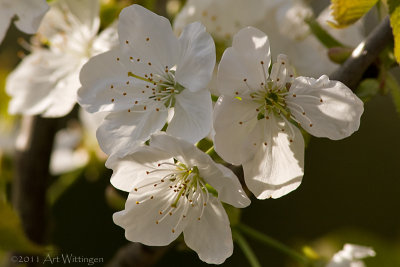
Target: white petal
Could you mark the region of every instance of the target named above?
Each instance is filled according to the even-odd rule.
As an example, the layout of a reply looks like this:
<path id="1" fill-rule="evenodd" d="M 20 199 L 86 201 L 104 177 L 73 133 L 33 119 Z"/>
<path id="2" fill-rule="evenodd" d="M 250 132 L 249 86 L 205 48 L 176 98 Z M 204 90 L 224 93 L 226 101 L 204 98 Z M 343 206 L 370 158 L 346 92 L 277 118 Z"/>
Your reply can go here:
<path id="1" fill-rule="evenodd" d="M 144 82 L 128 76 L 130 62 L 124 57 L 120 53 L 117 49 L 115 49 L 91 58 L 82 68 L 80 74 L 80 81 L 82 86 L 78 91 L 78 103 L 89 112 L 106 111 L 116 111 L 127 110 L 132 107 L 137 94 L 140 94 L 140 86 L 144 87 Z"/>
<path id="2" fill-rule="evenodd" d="M 51 175 L 58 176 L 62 174 L 70 172 L 76 170 L 85 166 L 88 162 L 90 157 L 86 150 L 82 149 L 79 149 L 75 151 L 72 149 L 67 149 L 57 149 L 52 152 L 51 157 L 49 169 Z"/>
<path id="3" fill-rule="evenodd" d="M 264 78 L 264 74 L 268 76 L 268 68 L 271 62 L 270 47 L 269 41 L 267 35 L 261 31 L 253 27 L 246 27 L 238 32 L 233 38 L 232 46 L 237 52 L 244 60 L 244 64 L 251 70 L 257 73 L 259 77 Z M 264 63 L 264 67 L 261 67 L 260 63 L 262 60 Z M 264 79 L 260 80 L 264 82 Z"/>
<path id="4" fill-rule="evenodd" d="M 304 160 L 304 140 L 299 130 L 294 126 L 290 126 L 277 119 L 272 114 L 268 120 L 263 119 L 263 124 L 258 124 L 260 136 L 260 140 L 256 143 L 257 147 L 257 151 L 254 158 L 243 164 L 244 174 L 246 184 L 251 192 L 259 199 L 271 198 L 278 198 L 296 189 L 300 184 L 303 176 Z M 250 147 L 252 144 L 248 144 Z"/>
<path id="5" fill-rule="evenodd" d="M 212 102 L 210 92 L 207 90 L 203 90 L 196 92 L 192 92 L 186 89 L 176 96 L 176 103 L 174 109 L 174 115 L 167 129 L 167 133 L 174 136 L 179 137 L 192 143 L 195 143 L 207 136 L 210 133 L 212 124 Z"/>
<path id="6" fill-rule="evenodd" d="M 28 115 L 39 114 L 45 112 L 47 116 L 54 117 L 64 116 L 69 113 L 76 101 L 76 91 L 79 85 L 76 70 L 80 67 L 81 63 L 73 58 L 60 54 L 55 54 L 46 50 L 37 50 L 25 58 L 21 63 L 8 77 L 6 87 L 7 92 L 12 98 L 9 107 L 10 114 L 21 113 Z M 54 113 L 51 111 L 55 106 L 57 109 Z"/>
<path id="7" fill-rule="evenodd" d="M 272 65 L 270 79 L 277 85 L 281 88 L 285 86 L 286 86 L 287 83 L 292 83 L 294 79 L 294 72 L 293 68 L 289 65 L 289 60 L 287 56 L 283 54 L 279 54 L 277 58 L 277 62 Z"/>
<path id="8" fill-rule="evenodd" d="M 245 68 L 241 58 L 235 50 L 231 46 L 225 50 L 220 62 L 218 66 L 217 79 L 217 90 L 220 95 L 224 95 L 235 96 L 236 93 L 241 94 L 249 90 L 252 87 L 246 81 L 251 81 L 258 80 L 256 75 Z"/>
<path id="9" fill-rule="evenodd" d="M 167 111 L 160 111 L 150 110 L 145 112 L 131 112 L 123 111 L 109 114 L 97 131 L 97 139 L 102 150 L 108 155 L 116 153 L 120 157 L 133 152 L 145 141 L 149 139 L 150 135 L 155 132 L 162 129 L 166 121 Z"/>
<path id="10" fill-rule="evenodd" d="M 51 93 L 52 101 L 46 109 L 42 114 L 43 117 L 61 117 L 67 115 L 73 108 L 77 102 L 77 92 L 80 85 L 79 80 L 79 75 L 78 71 L 81 65 L 80 63 L 75 70 L 70 72 L 69 75 L 65 77 L 62 81 L 59 81 Z"/>
<path id="11" fill-rule="evenodd" d="M 90 36 L 94 36 L 98 31 L 100 24 L 99 14 L 100 10 L 100 4 L 98 0 L 62 0 L 57 4 L 64 8 L 68 8 L 70 12 L 80 23 L 80 28 L 85 28 L 79 30 L 84 31 Z"/>
<path id="12" fill-rule="evenodd" d="M 367 247 L 353 244 L 345 244 L 343 248 L 343 250 L 339 251 L 336 255 L 340 254 L 342 257 L 347 259 L 352 260 L 362 259 L 367 257 L 371 257 L 375 256 L 375 252 L 371 247 Z"/>
<path id="13" fill-rule="evenodd" d="M 201 10 L 203 10 L 207 9 L 209 5 L 215 3 L 215 4 L 219 3 L 212 0 L 204 0 L 200 1 L 192 0 L 188 0 L 180 11 L 176 16 L 173 22 L 173 27 L 174 31 L 180 34 L 182 33 L 184 28 L 189 24 L 194 22 L 199 21 L 206 26 L 208 31 L 211 31 L 205 23 L 201 21 Z"/>
<path id="14" fill-rule="evenodd" d="M 119 42 L 118 37 L 117 27 L 117 23 L 115 22 L 114 22 L 100 33 L 94 40 L 92 45 L 93 55 L 96 55 L 107 51 L 114 47 L 117 47 Z"/>
<path id="15" fill-rule="evenodd" d="M 178 40 L 173 33 L 169 20 L 163 17 L 159 16 L 139 5 L 132 5 L 123 9 L 120 14 L 118 26 L 119 37 L 122 50 L 128 57 L 130 52 L 133 49 L 139 53 L 144 61 L 150 62 L 163 71 L 166 66 L 170 68 L 177 64 L 178 54 L 180 46 Z"/>
<path id="16" fill-rule="evenodd" d="M 361 261 L 358 260 L 361 259 L 368 257 L 372 257 L 376 255 L 375 251 L 371 248 L 358 245 L 349 244 L 345 244 L 343 249 L 338 252 L 333 256 L 331 261 L 328 263 L 326 267 L 363 267 L 366 265 Z"/>
<path id="17" fill-rule="evenodd" d="M 258 104 L 250 100 L 241 100 L 227 96 L 221 96 L 215 106 L 214 113 L 214 128 L 215 132 L 214 141 L 214 147 L 216 152 L 226 161 L 232 164 L 239 165 L 253 156 L 255 151 L 244 146 L 251 136 L 257 124 L 257 112 Z"/>
<path id="18" fill-rule="evenodd" d="M 195 22 L 185 27 L 179 39 L 180 45 L 180 56 L 177 65 L 175 77 L 177 82 L 189 90 L 194 92 L 205 88 L 211 79 L 215 63 L 215 46 L 212 37 L 205 31 L 205 27 L 199 22 Z"/>
<path id="19" fill-rule="evenodd" d="M 15 12 L 19 19 L 15 21 L 15 25 L 22 31 L 29 34 L 33 34 L 37 31 L 41 21 L 46 12 L 50 9 L 45 0 L 32 0 L 28 1 L 19 1 L 19 3 L 15 3 Z"/>
<path id="20" fill-rule="evenodd" d="M 150 186 L 148 190 L 142 193 L 130 193 L 124 210 L 113 214 L 113 218 L 114 222 L 125 229 L 125 235 L 128 240 L 141 243 L 152 246 L 162 246 L 167 245 L 178 237 L 187 223 L 188 219 L 182 219 L 184 206 L 189 204 L 186 198 L 180 198 L 180 202 L 177 208 L 171 208 L 171 198 L 175 195 L 164 187 L 160 186 L 155 187 Z M 169 209 L 173 215 L 168 215 Z M 135 204 L 137 200 L 140 204 Z M 152 195 L 154 199 L 150 199 Z M 163 214 L 159 214 L 161 210 Z M 163 220 L 160 219 L 165 216 Z"/>
<path id="21" fill-rule="evenodd" d="M 227 203 L 238 208 L 242 208 L 246 207 L 250 204 L 250 200 L 247 196 L 242 187 L 236 175 L 229 169 L 221 164 L 217 164 L 210 160 L 211 161 L 206 168 L 199 168 L 201 175 L 205 180 L 208 183 L 215 188 L 218 193 L 218 199 L 223 202 Z"/>
<path id="22" fill-rule="evenodd" d="M 268 70 L 271 60 L 269 43 L 268 38 L 264 33 L 253 27 L 247 27 L 238 32 L 234 37 L 232 47 L 225 50 L 218 68 L 218 89 L 221 94 L 234 95 L 235 91 L 240 93 L 249 90 L 249 88 L 256 89 L 260 87 L 261 83 L 265 84 L 268 77 Z"/>
<path id="23" fill-rule="evenodd" d="M 150 147 L 158 149 L 167 153 L 172 157 L 176 159 L 184 164 L 188 166 L 195 166 L 202 162 L 205 164 L 204 162 L 209 162 L 207 158 L 208 156 L 193 145 L 193 144 L 181 139 L 179 139 L 161 132 L 152 135 L 150 142 Z"/>
<path id="24" fill-rule="evenodd" d="M 220 0 L 216 1 L 212 0 L 189 0 L 175 18 L 174 23 L 174 29 L 180 33 L 185 25 L 191 22 L 199 21 L 206 26 L 208 32 L 209 32 L 218 40 L 224 42 L 230 42 L 233 35 L 245 26 L 254 25 L 258 22 L 264 20 L 265 16 L 265 0 L 254 0 L 250 1 L 234 0 Z"/>
<path id="25" fill-rule="evenodd" d="M 192 249 L 198 253 L 200 259 L 208 263 L 217 264 L 223 263 L 226 259 L 232 255 L 233 251 L 233 245 L 229 219 L 224 209 L 219 201 L 213 197 L 208 203 L 200 220 L 197 220 L 188 224 L 184 231 L 184 238 L 187 245 Z"/>
<path id="26" fill-rule="evenodd" d="M 363 112 L 363 103 L 349 88 L 339 81 L 330 81 L 328 77 L 324 75 L 317 80 L 312 78 L 302 77 L 297 77 L 290 89 L 290 93 L 286 98 L 288 106 L 295 117 L 301 124 L 302 127 L 311 134 L 317 137 L 326 137 L 335 140 L 341 139 L 349 136 L 353 133 L 358 130 L 360 122 L 360 118 Z"/>
<path id="27" fill-rule="evenodd" d="M 157 164 L 166 162 L 173 163 L 171 156 L 169 154 L 157 149 L 151 149 L 147 146 L 143 146 L 134 153 L 121 158 L 116 155 L 112 155 L 107 159 L 106 164 L 107 168 L 113 169 L 113 174 L 111 178 L 111 184 L 118 189 L 128 192 L 133 192 L 134 188 L 139 187 L 142 182 L 149 179 L 159 180 L 163 176 L 163 172 L 159 171 L 153 174 L 149 173 L 151 171 L 157 168 Z M 141 193 L 142 189 L 137 189 L 137 192 Z M 164 175 L 171 172 L 172 171 L 167 171 Z"/>
<path id="28" fill-rule="evenodd" d="M 79 148 L 78 146 L 82 139 L 83 135 L 81 128 L 75 127 L 68 127 L 57 132 L 55 137 L 53 149 L 51 155 L 49 170 L 52 175 L 60 175 L 64 173 L 69 172 L 82 167 L 86 165 L 89 159 L 89 155 L 87 149 Z"/>

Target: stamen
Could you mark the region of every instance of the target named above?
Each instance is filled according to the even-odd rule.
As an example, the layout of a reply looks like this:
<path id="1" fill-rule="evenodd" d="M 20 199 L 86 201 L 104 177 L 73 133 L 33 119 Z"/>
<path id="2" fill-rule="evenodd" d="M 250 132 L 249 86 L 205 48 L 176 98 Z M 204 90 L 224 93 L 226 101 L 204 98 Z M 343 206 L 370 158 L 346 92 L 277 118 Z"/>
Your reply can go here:
<path id="1" fill-rule="evenodd" d="M 265 70 L 264 62 L 262 61 L 260 62 L 262 66 L 262 70 L 264 78 L 265 85 L 267 82 L 266 69 Z"/>

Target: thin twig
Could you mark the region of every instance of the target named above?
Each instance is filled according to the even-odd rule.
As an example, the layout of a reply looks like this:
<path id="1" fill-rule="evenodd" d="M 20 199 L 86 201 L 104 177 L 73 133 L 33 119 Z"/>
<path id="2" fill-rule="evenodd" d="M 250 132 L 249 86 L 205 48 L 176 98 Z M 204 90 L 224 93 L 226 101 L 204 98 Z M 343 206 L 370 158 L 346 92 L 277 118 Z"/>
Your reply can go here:
<path id="1" fill-rule="evenodd" d="M 356 90 L 357 86 L 361 80 L 362 76 L 367 69 L 376 59 L 382 51 L 393 39 L 392 31 L 390 24 L 389 17 L 386 17 L 369 35 L 353 52 L 351 56 L 330 76 L 331 79 L 341 81 L 354 91 Z"/>

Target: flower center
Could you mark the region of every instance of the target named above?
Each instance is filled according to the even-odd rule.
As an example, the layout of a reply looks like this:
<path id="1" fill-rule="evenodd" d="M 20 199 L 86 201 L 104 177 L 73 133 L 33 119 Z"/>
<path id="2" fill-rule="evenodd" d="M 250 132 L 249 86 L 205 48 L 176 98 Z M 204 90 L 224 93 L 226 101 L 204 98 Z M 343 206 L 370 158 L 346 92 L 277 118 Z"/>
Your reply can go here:
<path id="1" fill-rule="evenodd" d="M 283 114 L 288 117 L 290 117 L 290 112 L 286 105 L 285 98 L 288 93 L 288 88 L 291 88 L 289 83 L 285 86 L 281 86 L 272 81 L 268 81 L 265 85 L 263 83 L 260 87 L 260 89 L 249 94 L 253 101 L 259 104 L 259 106 L 256 110 L 258 111 L 257 118 L 259 120 L 264 119 L 267 115 L 272 113 L 279 116 L 279 115 Z"/>
<path id="2" fill-rule="evenodd" d="M 175 213 L 179 211 L 179 218 L 177 223 L 172 230 L 174 232 L 181 220 L 186 218 L 190 207 L 200 207 L 200 211 L 196 219 L 200 220 L 209 200 L 210 194 L 216 193 L 215 189 L 208 185 L 201 176 L 197 166 L 189 167 L 182 163 L 174 159 L 175 163 L 165 162 L 158 164 L 156 169 L 145 172 L 149 175 L 156 173 L 161 173 L 165 174 L 160 180 L 146 184 L 133 190 L 136 192 L 147 187 L 162 187 L 162 189 L 157 192 L 163 195 L 168 195 L 169 201 L 166 201 L 165 205 L 158 211 L 156 223 L 157 224 L 161 223 L 166 217 L 174 215 Z M 152 200 L 158 196 L 151 196 L 136 202 L 137 205 L 144 203 L 145 201 Z M 178 207 L 182 207 L 179 210 Z"/>
<path id="3" fill-rule="evenodd" d="M 165 75 L 154 74 L 150 74 L 150 78 L 147 74 L 144 78 L 128 71 L 128 76 L 150 83 L 144 87 L 147 89 L 141 92 L 146 96 L 140 100 L 140 104 L 145 105 L 151 105 L 151 102 L 161 102 L 167 108 L 174 107 L 175 103 L 175 96 L 182 92 L 185 88 L 181 85 L 175 81 L 175 70 L 169 70 L 166 68 Z"/>

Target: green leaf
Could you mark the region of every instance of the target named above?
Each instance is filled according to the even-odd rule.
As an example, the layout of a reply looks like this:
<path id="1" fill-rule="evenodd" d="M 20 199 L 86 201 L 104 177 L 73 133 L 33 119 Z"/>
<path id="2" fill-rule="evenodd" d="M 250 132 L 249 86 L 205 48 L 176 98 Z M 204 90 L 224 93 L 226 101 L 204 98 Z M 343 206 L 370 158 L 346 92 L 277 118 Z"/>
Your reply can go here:
<path id="1" fill-rule="evenodd" d="M 45 252 L 45 248 L 35 244 L 27 238 L 24 232 L 19 218 L 10 205 L 4 201 L 0 201 L 0 250 L 13 251 L 23 252 L 26 253 L 41 254 Z"/>
<path id="2" fill-rule="evenodd" d="M 400 63 L 400 1 L 398 0 L 388 0 L 389 12 L 390 16 L 390 20 L 393 32 L 394 38 L 394 51 L 395 57 L 398 63 Z"/>
<path id="3" fill-rule="evenodd" d="M 336 22 L 330 22 L 330 25 L 337 28 L 343 28 L 348 26 L 354 23 L 370 10 L 379 0 L 331 0 L 331 4 L 332 14 Z M 393 1 L 399 1 L 395 0 Z"/>
<path id="4" fill-rule="evenodd" d="M 362 81 L 356 91 L 356 94 L 364 103 L 370 100 L 378 93 L 380 88 L 380 84 L 378 80 L 376 79 L 369 78 Z"/>
<path id="5" fill-rule="evenodd" d="M 400 115 L 400 86 L 396 79 L 390 74 L 388 73 L 386 77 L 386 86 L 389 91 L 391 94 L 396 110 L 399 115 Z"/>
<path id="6" fill-rule="evenodd" d="M 324 46 L 328 48 L 339 47 L 343 47 L 344 45 L 337 40 L 332 36 L 324 29 L 321 26 L 314 18 L 311 18 L 306 20 L 306 22 L 309 26 L 311 31 Z"/>

